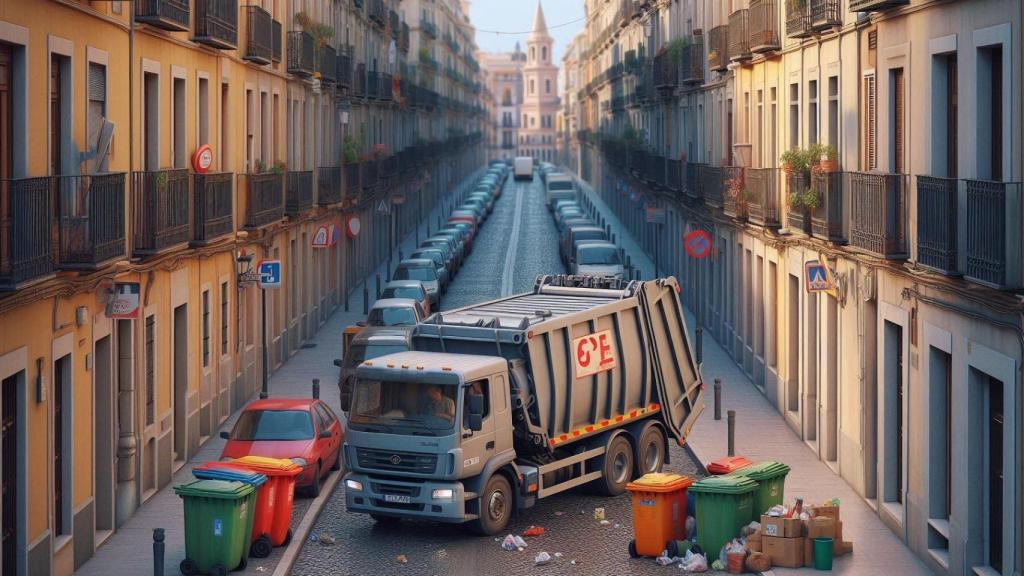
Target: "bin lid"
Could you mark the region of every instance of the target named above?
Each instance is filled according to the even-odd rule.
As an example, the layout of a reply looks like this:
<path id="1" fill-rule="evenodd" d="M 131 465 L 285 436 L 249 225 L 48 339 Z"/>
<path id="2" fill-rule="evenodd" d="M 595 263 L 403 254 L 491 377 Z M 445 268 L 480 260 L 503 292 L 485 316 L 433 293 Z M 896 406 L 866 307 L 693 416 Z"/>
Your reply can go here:
<path id="1" fill-rule="evenodd" d="M 776 461 L 766 461 L 750 465 L 739 470 L 734 474 L 745 476 L 754 480 L 767 480 L 787 475 L 791 469 L 786 464 Z"/>
<path id="2" fill-rule="evenodd" d="M 239 464 L 258 472 L 270 474 L 297 474 L 301 472 L 303 467 L 297 464 L 291 459 L 272 458 L 268 457 L 249 455 L 233 460 L 232 463 Z"/>
<path id="3" fill-rule="evenodd" d="M 209 480 L 201 479 L 174 486 L 175 493 L 181 496 L 194 496 L 237 500 L 251 494 L 255 488 L 251 485 L 242 482 L 219 480 Z"/>
<path id="4" fill-rule="evenodd" d="M 741 456 L 727 456 L 714 461 L 707 466 L 708 473 L 718 475 L 727 474 L 741 469 L 751 465 L 751 461 L 745 457 Z"/>
<path id="5" fill-rule="evenodd" d="M 636 480 L 627 484 L 626 488 L 631 491 L 656 492 L 671 492 L 684 489 L 693 484 L 693 480 L 686 476 L 672 473 L 649 473 Z"/>
<path id="6" fill-rule="evenodd" d="M 746 476 L 713 476 L 702 479 L 694 483 L 690 488 L 691 492 L 699 493 L 742 494 L 754 491 L 758 488 L 757 482 L 747 477 Z"/>
<path id="7" fill-rule="evenodd" d="M 266 475 L 248 470 L 241 467 L 232 468 L 216 466 L 204 466 L 193 469 L 193 474 L 197 479 L 216 480 L 234 481 L 241 482 L 257 487 L 263 484 L 267 481 Z M 220 464 L 218 463 L 208 463 L 211 464 Z"/>

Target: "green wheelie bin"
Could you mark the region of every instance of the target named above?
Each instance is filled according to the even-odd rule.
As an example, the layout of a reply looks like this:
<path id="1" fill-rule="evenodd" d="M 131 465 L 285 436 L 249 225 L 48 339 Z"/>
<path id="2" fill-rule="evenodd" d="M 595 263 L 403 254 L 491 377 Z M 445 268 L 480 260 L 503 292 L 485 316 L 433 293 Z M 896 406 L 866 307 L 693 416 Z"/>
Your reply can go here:
<path id="1" fill-rule="evenodd" d="M 784 500 L 784 481 L 790 470 L 786 464 L 775 461 L 765 461 L 745 467 L 730 474 L 737 476 L 744 476 L 758 483 L 758 489 L 754 492 L 751 521 L 760 521 L 760 516 L 773 506 L 782 504 Z"/>
<path id="2" fill-rule="evenodd" d="M 750 522 L 754 493 L 758 487 L 757 482 L 746 477 L 728 475 L 707 477 L 693 484 L 689 489 L 689 493 L 694 494 L 696 506 L 696 532 L 697 542 L 710 558 L 717 558 L 721 547 L 734 538 L 738 537 L 742 527 Z"/>
<path id="3" fill-rule="evenodd" d="M 174 487 L 175 492 L 183 499 L 184 507 L 186 558 L 180 563 L 180 571 L 186 576 L 201 574 L 224 576 L 230 571 L 245 567 L 251 541 L 256 491 L 253 485 L 235 481 L 211 480 L 196 480 Z"/>

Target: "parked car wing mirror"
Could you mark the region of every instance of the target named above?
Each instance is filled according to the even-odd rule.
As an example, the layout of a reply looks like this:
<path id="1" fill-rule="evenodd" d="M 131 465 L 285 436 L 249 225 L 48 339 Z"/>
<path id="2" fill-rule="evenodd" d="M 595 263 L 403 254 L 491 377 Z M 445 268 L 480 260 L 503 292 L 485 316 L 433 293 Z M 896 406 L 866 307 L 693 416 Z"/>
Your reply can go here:
<path id="1" fill-rule="evenodd" d="M 339 358 L 335 358 L 332 363 L 337 367 L 342 368 L 343 366 L 343 360 Z"/>
<path id="2" fill-rule="evenodd" d="M 220 431 L 219 435 L 221 439 L 229 440 L 230 438 L 230 433 L 227 431 Z"/>
<path id="3" fill-rule="evenodd" d="M 365 327 L 367 326 L 367 322 L 365 321 L 358 321 L 357 320 L 356 325 L 360 327 Z"/>
<path id="4" fill-rule="evenodd" d="M 341 410 L 346 413 L 349 412 L 351 403 L 351 397 L 350 393 L 346 392 L 341 392 L 339 398 Z"/>

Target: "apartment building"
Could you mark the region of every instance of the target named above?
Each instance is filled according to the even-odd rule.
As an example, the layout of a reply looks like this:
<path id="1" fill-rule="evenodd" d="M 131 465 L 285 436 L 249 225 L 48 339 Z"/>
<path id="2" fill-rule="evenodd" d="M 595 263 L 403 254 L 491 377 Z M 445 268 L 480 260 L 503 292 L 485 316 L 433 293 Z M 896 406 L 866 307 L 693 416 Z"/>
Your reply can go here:
<path id="1" fill-rule="evenodd" d="M 580 79 L 580 67 L 579 58 L 586 48 L 586 35 L 584 30 L 575 35 L 563 54 L 562 64 L 559 70 L 560 80 L 561 123 L 558 136 L 559 144 L 559 162 L 578 172 L 580 149 L 579 143 L 575 136 L 580 126 L 578 119 L 580 103 L 578 94 L 582 86 Z"/>
<path id="2" fill-rule="evenodd" d="M 1024 358 L 1022 283 L 1021 128 L 1021 3 L 1007 0 L 745 0 L 665 2 L 587 1 L 589 51 L 581 61 L 581 174 L 596 186 L 666 271 L 682 276 L 685 302 L 697 313 L 705 331 L 721 342 L 806 444 L 876 510 L 880 518 L 938 574 L 1019 574 L 1022 566 L 1022 369 Z M 698 228 L 711 234 L 715 245 L 710 258 L 695 261 L 683 249 L 682 236 Z M 832 289 L 808 292 L 806 265 L 825 262 Z"/>
<path id="3" fill-rule="evenodd" d="M 522 69 L 526 60 L 526 54 L 521 51 L 518 41 L 513 51 L 504 53 L 484 53 L 480 55 L 481 64 L 486 73 L 485 77 L 489 90 L 494 94 L 495 106 L 493 121 L 497 128 L 496 146 L 488 150 L 488 157 L 494 159 L 507 159 L 515 156 L 519 139 L 518 131 L 521 126 L 521 115 L 520 108 L 523 102 L 523 82 Z"/>
<path id="4" fill-rule="evenodd" d="M 412 32 L 397 0 L 193 0 L 85 1 L 27 0 L 0 4 L 0 368 L 2 571 L 6 574 L 71 574 L 145 501 L 260 387 L 263 319 L 259 291 L 244 275 L 260 259 L 280 259 L 284 286 L 266 297 L 269 369 L 274 370 L 307 340 L 361 279 L 386 257 L 394 236 L 410 228 L 445 187 L 477 167 L 484 157 L 474 149 L 481 115 L 470 87 L 478 80 L 470 59 L 462 57 L 462 88 L 433 84 L 408 72 Z M 376 215 L 379 202 L 392 202 L 391 216 Z"/>

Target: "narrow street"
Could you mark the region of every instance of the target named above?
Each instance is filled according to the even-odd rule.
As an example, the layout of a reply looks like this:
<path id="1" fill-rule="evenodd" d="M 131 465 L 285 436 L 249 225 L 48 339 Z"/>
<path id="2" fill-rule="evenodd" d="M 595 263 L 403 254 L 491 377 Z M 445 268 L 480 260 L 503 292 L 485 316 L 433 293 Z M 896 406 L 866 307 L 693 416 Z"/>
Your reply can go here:
<path id="1" fill-rule="evenodd" d="M 575 490 L 544 500 L 512 520 L 508 532 L 519 534 L 531 525 L 544 526 L 546 535 L 529 539 L 530 546 L 523 552 L 506 552 L 494 538 L 476 535 L 464 526 L 408 521 L 390 525 L 378 525 L 366 515 L 346 513 L 343 483 L 339 485 L 324 508 L 311 534 L 328 534 L 337 540 L 333 546 L 307 540 L 291 573 L 300 576 L 331 574 L 566 574 L 663 574 L 675 568 L 662 568 L 649 559 L 631 560 L 626 550 L 633 533 L 629 495 L 612 498 L 587 494 L 585 490 Z M 489 219 L 483 226 L 471 254 L 442 301 L 442 309 L 451 309 L 532 289 L 537 274 L 565 272 L 558 255 L 556 227 L 545 206 L 543 188 L 539 178 L 529 183 L 509 179 Z M 697 467 L 682 448 L 672 445 L 668 470 L 693 476 Z M 551 565 L 534 567 L 534 557 L 543 550 L 555 557 Z M 610 524 L 603 526 L 593 516 L 596 507 L 603 507 Z M 406 565 L 396 559 L 402 554 L 407 560 Z"/>

